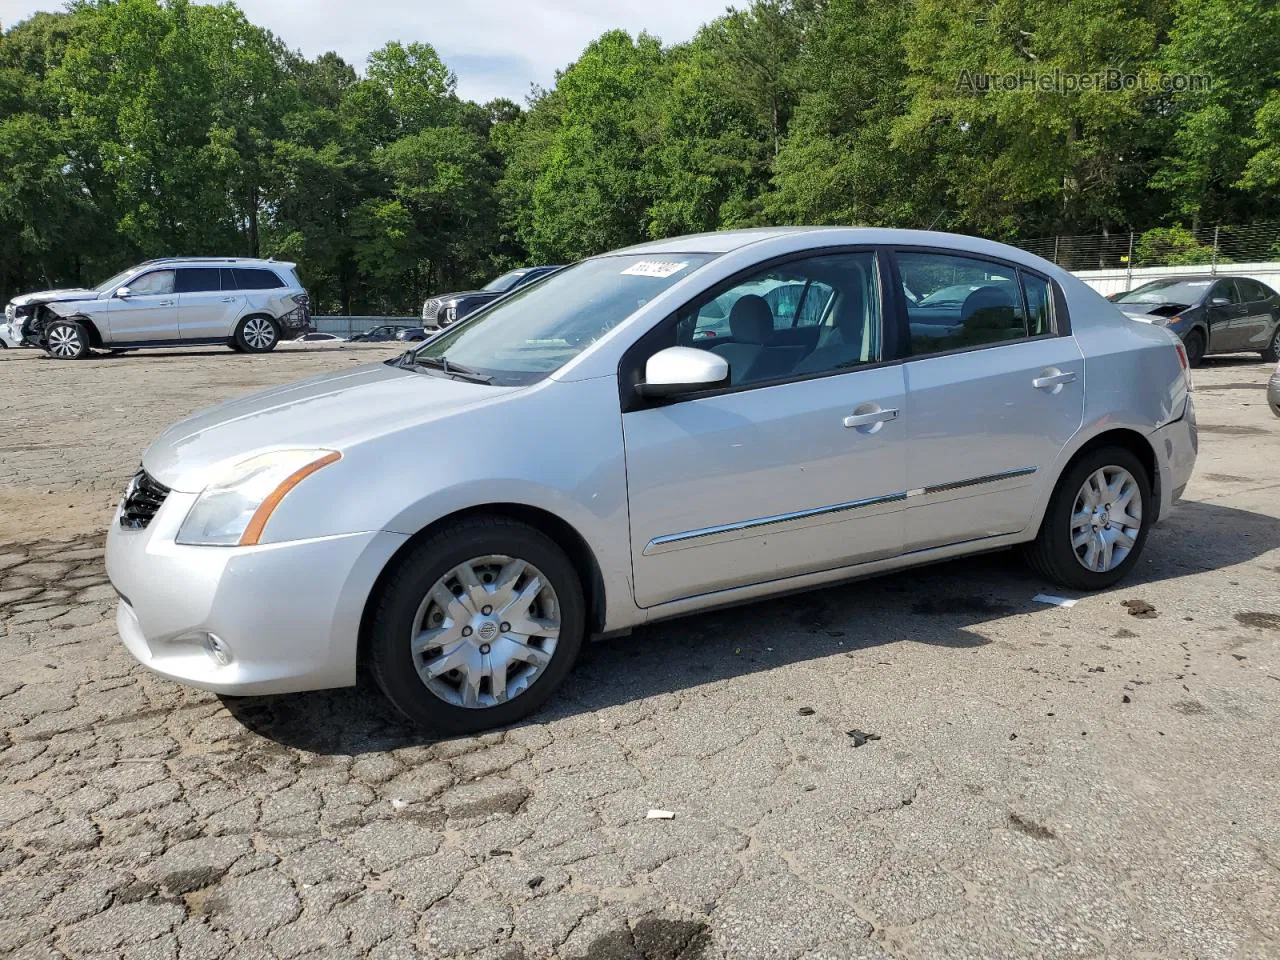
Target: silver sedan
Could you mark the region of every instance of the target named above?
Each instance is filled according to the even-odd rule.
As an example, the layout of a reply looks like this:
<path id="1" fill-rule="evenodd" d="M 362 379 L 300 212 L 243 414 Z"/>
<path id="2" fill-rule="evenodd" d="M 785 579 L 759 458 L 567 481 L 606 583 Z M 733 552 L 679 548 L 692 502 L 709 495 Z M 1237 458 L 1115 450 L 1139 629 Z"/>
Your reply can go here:
<path id="1" fill-rule="evenodd" d="M 439 730 L 464 731 L 511 723 L 542 705 L 568 673 L 584 640 L 670 617 L 992 549 L 1019 547 L 1044 580 L 1079 591 L 1108 588 L 1134 569 L 1153 525 L 1167 515 L 1190 479 L 1198 443 L 1185 351 L 1169 331 L 1132 321 L 1073 276 L 1028 253 L 976 238 L 910 231 L 805 227 L 738 231 L 665 240 L 588 259 L 486 308 L 396 360 L 314 378 L 220 405 L 174 425 L 147 451 L 109 530 L 107 557 L 123 643 L 145 666 L 183 683 L 230 694 L 271 693 L 351 685 L 362 662 L 406 716 Z"/>
<path id="2" fill-rule="evenodd" d="M 1277 417 L 1280 417 L 1280 366 L 1279 364 L 1269 381 L 1268 390 L 1268 401 L 1272 411 Z"/>

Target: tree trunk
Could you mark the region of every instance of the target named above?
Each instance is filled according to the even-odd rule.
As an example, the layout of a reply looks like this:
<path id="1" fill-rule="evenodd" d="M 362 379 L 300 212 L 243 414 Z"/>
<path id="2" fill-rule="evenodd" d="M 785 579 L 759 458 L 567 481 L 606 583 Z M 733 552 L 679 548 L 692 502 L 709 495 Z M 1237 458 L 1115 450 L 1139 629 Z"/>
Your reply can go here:
<path id="1" fill-rule="evenodd" d="M 260 257 L 259 218 L 259 189 L 256 182 L 250 187 L 249 204 L 249 231 L 250 255 L 255 258 Z"/>

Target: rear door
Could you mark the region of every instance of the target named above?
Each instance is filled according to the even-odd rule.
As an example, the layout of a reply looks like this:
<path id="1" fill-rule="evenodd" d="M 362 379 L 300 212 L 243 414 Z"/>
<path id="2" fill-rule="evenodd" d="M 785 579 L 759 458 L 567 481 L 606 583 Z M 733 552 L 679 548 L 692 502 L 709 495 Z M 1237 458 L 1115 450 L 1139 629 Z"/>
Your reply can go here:
<path id="1" fill-rule="evenodd" d="M 1064 303 L 1048 279 L 1004 262 L 943 251 L 900 249 L 893 255 L 900 282 L 918 295 L 915 303 L 899 297 L 900 313 L 906 316 L 910 354 L 904 366 L 907 392 L 907 508 L 905 518 L 905 549 L 911 551 L 1019 532 L 1029 525 L 1038 495 L 1056 481 L 1051 468 L 1084 419 L 1084 355 L 1069 332 Z"/>
<path id="2" fill-rule="evenodd" d="M 183 340 L 227 339 L 231 336 L 245 302 L 245 296 L 234 289 L 224 289 L 222 279 L 231 277 L 231 271 L 214 267 L 188 267 L 178 269 L 177 286 L 179 305 L 179 321 Z"/>
<path id="3" fill-rule="evenodd" d="M 108 305 L 107 318 L 110 343 L 151 343 L 179 339 L 177 296 L 175 292 L 175 269 L 156 269 L 135 277 L 128 284 L 129 296 L 124 298 L 115 295 Z"/>
<path id="4" fill-rule="evenodd" d="M 1240 329 L 1241 349 L 1262 351 L 1269 342 L 1272 325 L 1272 307 L 1267 290 L 1258 282 L 1248 278 L 1237 278 L 1236 283 L 1244 307 L 1239 323 Z"/>

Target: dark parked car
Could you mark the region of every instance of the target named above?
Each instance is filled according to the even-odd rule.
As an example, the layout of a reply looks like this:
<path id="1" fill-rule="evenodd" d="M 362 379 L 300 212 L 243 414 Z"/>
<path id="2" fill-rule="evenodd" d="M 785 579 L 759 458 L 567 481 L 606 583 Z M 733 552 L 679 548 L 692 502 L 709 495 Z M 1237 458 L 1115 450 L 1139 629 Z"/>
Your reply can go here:
<path id="1" fill-rule="evenodd" d="M 411 327 L 399 330 L 394 339 L 404 342 L 416 342 L 425 340 L 431 333 L 422 327 Z"/>
<path id="2" fill-rule="evenodd" d="M 1110 299 L 1124 312 L 1135 319 L 1167 327 L 1181 338 L 1185 345 L 1191 367 L 1197 366 L 1206 354 L 1259 352 L 1268 363 L 1280 360 L 1280 296 L 1265 284 L 1247 277 L 1213 276 L 1187 276 L 1154 280 Z"/>
<path id="3" fill-rule="evenodd" d="M 404 328 L 393 325 L 381 325 L 364 333 L 353 335 L 348 342 L 384 342 L 396 340 L 400 331 Z"/>
<path id="4" fill-rule="evenodd" d="M 451 293 L 431 298 L 425 302 L 422 314 L 423 326 L 429 330 L 441 329 L 470 314 L 480 307 L 560 269 L 562 265 L 545 265 L 514 269 L 493 280 L 480 290 Z"/>

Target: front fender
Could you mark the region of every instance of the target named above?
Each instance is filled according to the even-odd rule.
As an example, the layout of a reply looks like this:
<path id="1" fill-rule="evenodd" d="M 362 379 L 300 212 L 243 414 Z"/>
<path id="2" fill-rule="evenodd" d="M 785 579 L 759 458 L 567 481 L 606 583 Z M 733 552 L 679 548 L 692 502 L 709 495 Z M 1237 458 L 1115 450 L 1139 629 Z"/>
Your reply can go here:
<path id="1" fill-rule="evenodd" d="M 616 376 L 567 383 L 549 380 L 513 395 L 506 402 L 477 406 L 356 443 L 344 451 L 342 460 L 309 476 L 284 499 L 265 529 L 264 543 L 379 530 L 410 536 L 455 513 L 501 503 L 547 511 L 574 529 L 594 554 L 604 580 L 607 602 L 605 620 L 610 630 L 635 622 L 624 454 Z"/>

